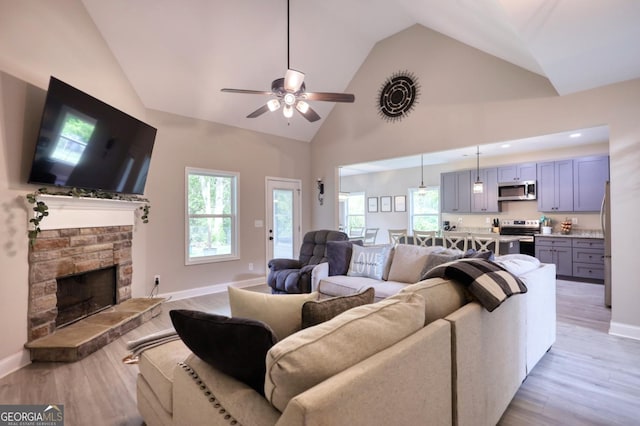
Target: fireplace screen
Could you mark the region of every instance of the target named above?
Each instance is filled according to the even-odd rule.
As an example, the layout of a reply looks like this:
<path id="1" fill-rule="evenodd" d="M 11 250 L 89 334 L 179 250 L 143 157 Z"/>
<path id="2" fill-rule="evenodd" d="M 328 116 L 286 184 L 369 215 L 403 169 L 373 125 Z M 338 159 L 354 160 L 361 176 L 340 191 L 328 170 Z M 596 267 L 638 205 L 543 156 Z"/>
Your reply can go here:
<path id="1" fill-rule="evenodd" d="M 58 314 L 56 318 L 56 327 L 59 328 L 98 312 L 116 303 L 116 266 L 60 278 L 57 278 L 57 302 Z"/>

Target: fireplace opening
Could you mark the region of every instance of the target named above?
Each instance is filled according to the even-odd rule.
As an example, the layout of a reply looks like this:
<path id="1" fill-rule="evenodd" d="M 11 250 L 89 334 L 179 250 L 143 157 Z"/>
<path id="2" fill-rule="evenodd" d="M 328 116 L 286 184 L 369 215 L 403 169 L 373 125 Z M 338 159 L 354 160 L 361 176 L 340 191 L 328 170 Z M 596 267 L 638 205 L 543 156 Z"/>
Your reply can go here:
<path id="1" fill-rule="evenodd" d="M 79 274 L 57 278 L 57 306 L 58 312 L 55 323 L 57 328 L 64 327 L 116 304 L 116 265 L 102 269 L 94 270 Z"/>

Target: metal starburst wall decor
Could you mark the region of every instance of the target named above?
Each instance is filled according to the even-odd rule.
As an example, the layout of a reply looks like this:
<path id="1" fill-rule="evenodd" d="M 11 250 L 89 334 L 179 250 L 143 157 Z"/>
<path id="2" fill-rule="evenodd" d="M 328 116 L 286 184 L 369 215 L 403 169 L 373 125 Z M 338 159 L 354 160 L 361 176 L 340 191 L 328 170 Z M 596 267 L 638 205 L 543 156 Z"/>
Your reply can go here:
<path id="1" fill-rule="evenodd" d="M 382 119 L 392 122 L 400 121 L 408 115 L 413 109 L 417 102 L 420 92 L 420 86 L 416 76 L 412 73 L 408 71 L 400 71 L 395 73 L 384 81 L 380 88 L 377 99 L 377 104 L 378 112 Z"/>

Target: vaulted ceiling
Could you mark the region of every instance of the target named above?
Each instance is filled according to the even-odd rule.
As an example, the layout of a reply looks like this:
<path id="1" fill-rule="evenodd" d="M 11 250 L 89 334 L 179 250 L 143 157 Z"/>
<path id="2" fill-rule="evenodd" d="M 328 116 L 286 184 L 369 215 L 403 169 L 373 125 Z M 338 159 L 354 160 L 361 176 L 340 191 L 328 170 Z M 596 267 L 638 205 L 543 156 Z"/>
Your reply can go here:
<path id="1" fill-rule="evenodd" d="M 307 91 L 318 92 L 343 92 L 376 43 L 415 24 L 420 24 L 547 78 L 560 95 L 567 94 L 640 77 L 640 0 L 420 0 L 291 0 L 290 55 L 291 67 L 304 72 Z M 287 49 L 286 0 L 81 0 L 144 104 L 149 108 L 305 141 L 311 141 L 333 107 L 332 103 L 314 102 L 312 106 L 324 118 L 311 124 L 298 115 L 288 120 L 279 113 L 268 113 L 252 120 L 245 116 L 268 101 L 268 96 L 220 93 L 222 87 L 270 90 L 272 80 L 283 77 L 287 67 Z"/>

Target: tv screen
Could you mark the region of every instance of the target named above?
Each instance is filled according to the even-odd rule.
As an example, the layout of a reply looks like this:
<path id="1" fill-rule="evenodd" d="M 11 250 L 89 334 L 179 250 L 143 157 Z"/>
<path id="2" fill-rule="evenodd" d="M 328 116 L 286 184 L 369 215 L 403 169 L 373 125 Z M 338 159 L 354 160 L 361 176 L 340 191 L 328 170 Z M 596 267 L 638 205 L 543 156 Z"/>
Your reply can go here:
<path id="1" fill-rule="evenodd" d="M 45 103 L 29 179 L 29 183 L 44 184 L 128 194 L 143 194 L 156 134 L 155 128 L 51 76 Z"/>

